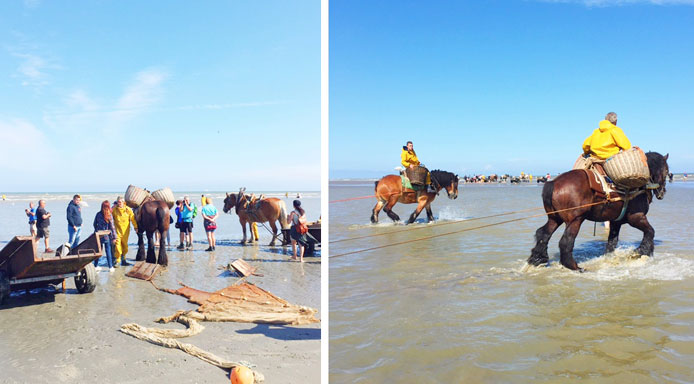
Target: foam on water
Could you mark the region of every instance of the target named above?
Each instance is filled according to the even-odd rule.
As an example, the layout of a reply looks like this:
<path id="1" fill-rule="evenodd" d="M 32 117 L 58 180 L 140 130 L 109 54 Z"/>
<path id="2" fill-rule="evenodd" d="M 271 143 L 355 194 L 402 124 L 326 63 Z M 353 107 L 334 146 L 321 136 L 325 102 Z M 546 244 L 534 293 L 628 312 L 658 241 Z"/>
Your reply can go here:
<path id="1" fill-rule="evenodd" d="M 563 273 L 574 274 L 583 278 L 600 281 L 635 280 L 648 280 L 667 281 L 682 280 L 694 277 L 694 260 L 684 258 L 668 253 L 655 253 L 653 257 L 643 256 L 635 257 L 633 248 L 624 247 L 616 250 L 612 253 L 583 262 L 578 265 L 585 269 L 585 273 L 579 274 L 569 270 L 562 266 L 558 260 L 551 260 L 548 267 L 536 267 L 528 266 L 524 260 L 518 260 L 523 265 L 515 271 L 533 275 L 547 273 Z"/>
<path id="2" fill-rule="evenodd" d="M 439 210 L 437 220 L 444 221 L 457 221 L 466 220 L 470 218 L 469 216 L 466 216 L 462 208 L 462 207 L 446 206 Z"/>

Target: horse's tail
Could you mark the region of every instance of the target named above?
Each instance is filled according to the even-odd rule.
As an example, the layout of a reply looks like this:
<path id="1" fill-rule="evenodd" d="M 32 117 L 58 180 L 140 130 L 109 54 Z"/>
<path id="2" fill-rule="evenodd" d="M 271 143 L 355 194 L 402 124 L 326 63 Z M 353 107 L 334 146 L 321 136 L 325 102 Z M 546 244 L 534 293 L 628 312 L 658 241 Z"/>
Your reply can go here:
<path id="1" fill-rule="evenodd" d="M 376 193 L 378 185 L 380 181 L 381 180 L 378 180 L 374 182 L 374 190 Z"/>
<path id="2" fill-rule="evenodd" d="M 554 210 L 553 204 L 552 203 L 552 199 L 554 188 L 554 181 L 552 180 L 553 181 L 546 182 L 543 187 L 542 196 L 544 206 L 546 211 L 550 211 Z"/>
<path id="3" fill-rule="evenodd" d="M 156 211 L 157 225 L 159 230 L 163 235 L 164 229 L 166 227 L 165 223 L 168 224 L 169 222 L 169 216 L 162 207 L 157 207 Z"/>
<path id="4" fill-rule="evenodd" d="M 280 200 L 279 202 L 280 212 L 279 220 L 281 228 L 285 229 L 289 228 L 287 221 L 287 213 L 286 206 L 285 202 Z"/>

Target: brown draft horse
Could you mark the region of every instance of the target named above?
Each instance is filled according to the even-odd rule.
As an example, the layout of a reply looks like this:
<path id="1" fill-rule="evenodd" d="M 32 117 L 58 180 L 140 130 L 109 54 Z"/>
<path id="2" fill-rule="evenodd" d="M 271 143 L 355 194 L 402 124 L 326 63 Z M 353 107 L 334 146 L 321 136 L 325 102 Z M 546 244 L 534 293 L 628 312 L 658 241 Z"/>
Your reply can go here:
<path id="1" fill-rule="evenodd" d="M 166 234 L 169 229 L 170 219 L 169 208 L 166 202 L 151 200 L 142 204 L 135 212 L 135 218 L 138 225 L 138 249 L 136 261 L 141 261 L 145 260 L 145 255 L 143 233 L 146 232 L 148 243 L 146 258 L 146 263 L 157 263 L 164 266 L 168 265 L 168 258 L 166 252 Z M 153 236 L 155 232 L 158 232 L 159 238 L 159 248 L 158 261 L 155 255 L 155 250 Z"/>
<path id="2" fill-rule="evenodd" d="M 393 221 L 400 221 L 399 216 L 392 211 L 393 206 L 399 202 L 405 204 L 418 204 L 417 208 L 410 216 L 407 223 L 410 224 L 414 222 L 423 209 L 426 209 L 428 221 L 433 221 L 434 217 L 430 206 L 440 190 L 445 189 L 450 199 L 456 199 L 458 195 L 458 175 L 449 172 L 438 170 L 430 171 L 432 185 L 437 192 L 427 192 L 425 191 L 417 192 L 411 189 L 405 189 L 402 185 L 402 178 L 398 175 L 388 175 L 375 182 L 375 195 L 377 199 L 377 203 L 372 212 L 371 223 L 377 223 L 379 213 L 382 208 Z"/>
<path id="3" fill-rule="evenodd" d="M 566 223 L 566 229 L 559 243 L 561 264 L 570 269 L 583 271 L 577 264 L 572 255 L 575 239 L 584 220 L 600 222 L 610 221 L 610 229 L 605 253 L 613 252 L 616 247 L 621 226 L 626 223 L 642 231 L 644 235 L 641 243 L 636 252 L 641 255 L 652 256 L 654 249 L 654 230 L 646 218 L 654 191 L 647 189 L 628 202 L 624 216 L 619 218 L 624 205 L 624 201 L 618 201 L 549 214 L 547 223 L 535 232 L 536 243 L 527 262 L 535 266 L 548 262 L 547 248 L 550 237 L 562 223 Z M 573 170 L 562 174 L 552 181 L 547 182 L 543 188 L 542 195 L 545 212 L 550 212 L 604 201 L 604 198 L 598 198 L 590 188 L 587 176 L 583 170 Z M 669 155 L 664 156 L 650 151 L 646 154 L 650 175 L 650 183 L 657 184 L 655 195 L 658 200 L 663 199 L 666 191 L 665 185 L 669 169 L 667 162 Z"/>
<path id="4" fill-rule="evenodd" d="M 273 234 L 272 241 L 268 244 L 273 247 L 278 236 L 277 226 L 275 222 L 279 221 L 280 225 L 280 229 L 288 229 L 286 205 L 280 198 L 265 198 L 253 203 L 257 206 L 250 211 L 247 209 L 249 204 L 249 196 L 243 193 L 245 189 L 243 189 L 237 194 L 226 194 L 223 211 L 227 214 L 233 207 L 238 217 L 243 230 L 243 238 L 240 244 L 245 244 L 247 239 L 246 230 L 246 223 L 251 233 L 248 243 L 253 243 L 254 239 L 251 227 L 253 222 L 269 222 Z"/>

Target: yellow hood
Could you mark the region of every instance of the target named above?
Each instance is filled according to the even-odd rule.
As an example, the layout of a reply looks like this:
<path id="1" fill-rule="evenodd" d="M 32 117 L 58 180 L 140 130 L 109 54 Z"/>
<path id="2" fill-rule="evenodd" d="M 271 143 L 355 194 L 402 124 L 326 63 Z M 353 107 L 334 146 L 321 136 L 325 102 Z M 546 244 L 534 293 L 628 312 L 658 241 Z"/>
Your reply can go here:
<path id="1" fill-rule="evenodd" d="M 600 132 L 606 132 L 606 131 L 615 127 L 617 126 L 613 124 L 607 120 L 601 120 L 599 124 L 599 128 Z"/>
<path id="2" fill-rule="evenodd" d="M 599 123 L 599 127 L 583 143 L 583 149 L 584 153 L 589 153 L 601 159 L 606 159 L 618 153 L 620 149 L 625 150 L 631 148 L 631 143 L 622 130 L 622 129 L 606 120 L 604 120 Z"/>

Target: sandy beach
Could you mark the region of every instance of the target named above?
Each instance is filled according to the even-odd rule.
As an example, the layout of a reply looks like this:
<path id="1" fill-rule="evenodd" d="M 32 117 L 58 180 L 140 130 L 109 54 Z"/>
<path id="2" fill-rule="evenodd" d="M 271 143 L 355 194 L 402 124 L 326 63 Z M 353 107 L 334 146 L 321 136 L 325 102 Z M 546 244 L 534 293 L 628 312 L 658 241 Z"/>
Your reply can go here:
<path id="1" fill-rule="evenodd" d="M 68 279 L 65 293 L 49 288 L 32 290 L 29 294 L 14 292 L 6 304 L 0 306 L 0 363 L 2 370 L 1 383 L 81 382 L 96 381 L 107 383 L 173 382 L 212 383 L 230 382 L 227 372 L 181 351 L 157 346 L 119 332 L 120 325 L 134 322 L 146 327 L 183 328 L 181 324 L 156 324 L 154 319 L 198 307 L 182 297 L 156 290 L 150 283 L 124 276 L 129 266 L 112 272 L 104 271 L 98 273 L 98 283 L 94 293 L 78 294 L 72 279 Z M 219 225 L 217 251 L 205 252 L 207 245 L 201 228 L 195 227 L 195 242 L 193 251 L 170 251 L 168 268 L 154 280 L 159 288 L 180 288 L 179 282 L 201 290 L 214 291 L 233 284 L 238 278 L 222 268 L 235 259 L 242 258 L 258 268 L 264 276 L 248 278 L 250 282 L 292 303 L 320 309 L 320 257 L 309 257 L 304 264 L 289 261 L 291 247 L 268 247 L 270 236 L 262 227 L 260 245 L 239 245 L 240 228 L 236 214 L 222 215 Z M 247 362 L 264 375 L 266 383 L 315 383 L 320 381 L 320 323 L 306 326 L 273 326 L 260 324 L 202 322 L 205 329 L 202 333 L 178 341 L 191 344 L 227 360 Z M 14 235 L 25 233 L 24 207 L 33 196 L 7 194 L 9 199 L 0 205 L 2 221 L 0 248 Z M 48 195 L 48 209 L 53 212 L 51 247 L 55 247 L 67 237 L 64 214 L 67 202 L 62 195 Z M 100 200 L 109 194 L 83 195 L 88 204 L 83 210 L 85 236 L 91 233 L 91 222 Z M 317 219 L 320 200 L 317 193 L 307 193 L 302 200 L 311 220 Z M 131 233 L 128 260 L 133 263 L 136 250 L 136 236 Z M 177 245 L 177 233 L 172 233 L 172 245 Z M 222 199 L 212 194 L 219 209 Z"/>

